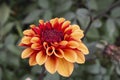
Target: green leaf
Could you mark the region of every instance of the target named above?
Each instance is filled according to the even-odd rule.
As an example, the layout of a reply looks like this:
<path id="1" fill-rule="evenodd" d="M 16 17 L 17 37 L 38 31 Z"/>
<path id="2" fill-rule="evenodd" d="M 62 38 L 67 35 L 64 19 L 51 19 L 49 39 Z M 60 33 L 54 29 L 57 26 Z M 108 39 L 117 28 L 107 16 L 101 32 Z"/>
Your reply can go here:
<path id="1" fill-rule="evenodd" d="M 87 0 L 86 4 L 88 8 L 94 10 L 98 10 L 98 8 L 96 0 Z"/>
<path id="2" fill-rule="evenodd" d="M 100 73 L 102 74 L 106 74 L 107 72 L 106 68 L 102 67 L 100 67 Z"/>
<path id="3" fill-rule="evenodd" d="M 4 80 L 15 80 L 15 75 L 13 71 L 6 69 L 5 69 L 4 73 L 6 73 L 2 76 L 4 76 L 3 79 Z M 9 60 L 8 59 L 8 61 L 9 61 Z M 13 78 L 14 76 L 14 79 Z"/>
<path id="4" fill-rule="evenodd" d="M 14 22 L 10 22 L 6 24 L 4 25 L 6 26 L 2 27 L 1 31 L 0 29 L 2 35 L 5 35 L 10 32 L 10 31 L 13 27 L 14 26 Z"/>
<path id="5" fill-rule="evenodd" d="M 7 57 L 5 50 L 4 52 L 2 52 L 4 51 L 0 51 L 0 64 L 4 65 L 2 64 L 4 63 L 5 65 Z"/>
<path id="6" fill-rule="evenodd" d="M 87 38 L 89 38 L 91 40 L 96 40 L 100 38 L 100 35 L 97 29 L 93 27 L 94 28 L 90 28 L 87 34 Z"/>
<path id="7" fill-rule="evenodd" d="M 94 21 L 91 26 L 93 27 L 100 28 L 102 26 L 102 22 L 98 19 Z"/>
<path id="8" fill-rule="evenodd" d="M 94 80 L 103 80 L 103 76 L 99 74 L 99 75 L 94 76 L 93 79 Z"/>
<path id="9" fill-rule="evenodd" d="M 53 74 L 47 73 L 47 74 L 44 79 L 45 80 L 60 80 L 60 77 L 57 73 Z"/>
<path id="10" fill-rule="evenodd" d="M 99 74 L 99 75 L 94 76 L 93 79 L 94 80 L 102 80 L 103 78 L 103 76 Z"/>
<path id="11" fill-rule="evenodd" d="M 110 80 L 110 78 L 111 80 L 110 75 L 104 75 L 103 80 Z"/>
<path id="12" fill-rule="evenodd" d="M 40 74 L 41 72 L 41 66 L 37 65 L 37 66 L 32 67 L 31 72 L 35 74 L 38 74 L 36 73 Z"/>
<path id="13" fill-rule="evenodd" d="M 116 18 L 118 19 L 115 19 L 115 21 L 118 27 L 120 28 L 120 18 Z"/>
<path id="14" fill-rule="evenodd" d="M 13 54 L 17 56 L 20 56 L 20 51 L 17 46 L 10 44 L 8 46 L 7 44 L 7 49 Z"/>
<path id="15" fill-rule="evenodd" d="M 12 53 L 17 56 L 21 55 L 20 54 L 20 50 L 19 50 L 17 45 L 15 45 L 15 40 L 16 42 L 15 38 L 16 40 L 16 36 L 12 35 L 14 34 L 9 34 L 5 39 L 5 43 L 4 44 L 7 49 Z"/>
<path id="16" fill-rule="evenodd" d="M 19 57 L 9 54 L 6 54 L 10 56 L 7 56 L 7 64 L 14 67 L 16 69 L 20 66 Z"/>
<path id="17" fill-rule="evenodd" d="M 106 22 L 105 30 L 105 34 L 103 38 L 109 42 L 112 43 L 114 43 L 115 39 L 118 35 L 118 32 L 115 24 L 113 20 L 109 18 Z"/>
<path id="18" fill-rule="evenodd" d="M 35 10 L 34 10 L 28 14 L 26 18 L 23 20 L 23 24 L 27 24 L 32 23 L 36 20 L 38 20 L 40 15 L 42 12 L 41 10 L 37 9 Z"/>
<path id="19" fill-rule="evenodd" d="M 118 7 L 114 8 L 111 12 L 111 16 L 115 18 L 120 17 L 120 7 Z"/>
<path id="20" fill-rule="evenodd" d="M 48 20 L 52 18 L 52 12 L 50 10 L 46 10 L 43 16 L 44 18 L 44 20 Z"/>
<path id="21" fill-rule="evenodd" d="M 0 48 L 2 48 L 4 46 L 3 43 L 0 43 Z"/>
<path id="22" fill-rule="evenodd" d="M 11 34 L 7 35 L 7 37 L 5 39 L 5 44 L 6 46 L 10 44 L 14 44 L 15 42 L 15 36 L 12 34 Z"/>
<path id="23" fill-rule="evenodd" d="M 49 8 L 49 4 L 48 0 L 38 0 L 38 5 L 42 8 L 48 9 Z"/>
<path id="24" fill-rule="evenodd" d="M 69 12 L 65 14 L 65 18 L 69 20 L 71 20 L 75 18 L 75 13 L 71 12 Z"/>
<path id="25" fill-rule="evenodd" d="M 96 0 L 99 12 L 100 11 L 101 11 L 109 7 L 114 1 L 115 0 Z"/>
<path id="26" fill-rule="evenodd" d="M 9 17 L 10 13 L 10 9 L 6 4 L 2 4 L 0 7 L 0 25 L 2 25 L 6 22 Z"/>
<path id="27" fill-rule="evenodd" d="M 96 49 L 97 42 L 92 42 L 90 43 L 91 42 L 87 43 L 87 48 L 88 46 L 89 52 L 90 54 L 94 54 L 96 52 L 97 48 Z M 94 56 L 93 57 L 91 56 L 93 55 L 88 55 L 88 59 L 89 57 L 90 56 L 90 58 L 93 58 Z"/>
<path id="28" fill-rule="evenodd" d="M 18 22 L 16 22 L 16 25 L 15 23 L 17 31 L 20 37 L 24 36 L 23 35 L 22 28 L 21 27 L 22 25 Z"/>
<path id="29" fill-rule="evenodd" d="M 83 72 L 85 69 L 86 68 L 82 65 L 80 65 L 76 64 L 75 67 L 74 72 L 73 70 L 72 76 L 77 77 L 75 76 L 79 76 L 84 73 Z"/>
<path id="30" fill-rule="evenodd" d="M 0 80 L 2 80 L 2 70 L 0 66 Z"/>
<path id="31" fill-rule="evenodd" d="M 120 65 L 116 65 L 118 66 L 114 69 L 116 69 L 116 72 L 119 76 L 120 74 Z"/>
<path id="32" fill-rule="evenodd" d="M 81 26 L 81 27 L 85 28 L 88 24 L 90 20 L 89 15 L 89 11 L 88 10 L 84 8 L 79 8 L 81 9 L 77 9 L 76 13 L 76 17 L 78 20 Z"/>
<path id="33" fill-rule="evenodd" d="M 98 74 L 100 71 L 100 66 L 101 68 L 99 61 L 97 59 L 95 64 L 93 64 L 86 66 L 86 71 L 89 73 L 94 74 Z"/>
<path id="34" fill-rule="evenodd" d="M 59 13 L 67 11 L 71 8 L 72 4 L 73 4 L 71 0 L 64 0 L 63 2 L 59 3 L 57 4 L 59 4 L 56 9 L 56 13 Z M 58 2 L 59 2 L 59 1 L 58 0 Z"/>

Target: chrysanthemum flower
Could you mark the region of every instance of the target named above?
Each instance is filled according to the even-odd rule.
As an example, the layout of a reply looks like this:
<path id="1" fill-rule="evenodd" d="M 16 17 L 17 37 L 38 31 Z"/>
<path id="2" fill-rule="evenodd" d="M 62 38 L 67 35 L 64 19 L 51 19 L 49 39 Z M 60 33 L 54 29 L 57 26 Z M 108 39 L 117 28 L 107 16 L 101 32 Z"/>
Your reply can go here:
<path id="1" fill-rule="evenodd" d="M 32 66 L 37 64 L 40 65 L 44 65 L 47 71 L 52 74 L 56 72 L 56 71 L 61 75 L 66 77 L 70 76 L 73 71 L 74 67 L 74 63 L 78 63 L 81 64 L 85 62 L 85 56 L 83 56 L 89 53 L 89 52 L 87 48 L 83 43 L 81 40 L 81 37 L 82 39 L 84 35 L 83 32 L 78 25 L 71 25 L 71 22 L 62 18 L 54 18 L 49 21 L 45 22 L 43 20 L 39 20 L 39 24 L 38 26 L 34 25 L 30 25 L 30 29 L 26 30 L 23 32 L 24 36 L 21 41 L 19 45 L 20 46 L 25 46 L 26 49 L 22 52 L 21 56 L 24 60 L 24 58 L 29 58 L 29 64 Z"/>

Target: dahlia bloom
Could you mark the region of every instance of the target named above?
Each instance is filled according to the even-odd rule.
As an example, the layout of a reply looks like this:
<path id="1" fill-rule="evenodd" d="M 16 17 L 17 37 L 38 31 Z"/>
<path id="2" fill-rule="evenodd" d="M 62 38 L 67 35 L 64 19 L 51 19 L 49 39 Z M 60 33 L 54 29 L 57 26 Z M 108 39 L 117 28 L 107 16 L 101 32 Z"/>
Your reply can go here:
<path id="1" fill-rule="evenodd" d="M 30 25 L 30 29 L 23 31 L 24 36 L 19 44 L 19 46 L 24 46 L 25 48 L 26 49 L 22 52 L 21 56 L 24 60 L 24 58 L 29 58 L 29 64 L 30 66 L 39 65 L 44 65 L 47 71 L 52 74 L 56 72 L 57 72 L 61 75 L 65 77 L 69 77 L 73 71 L 74 67 L 74 63 L 78 63 L 81 64 L 85 62 L 85 56 L 83 56 L 89 53 L 89 52 L 87 48 L 83 43 L 81 40 L 81 37 L 82 39 L 84 35 L 83 32 L 78 25 L 71 25 L 71 22 L 62 18 L 54 18 L 49 21 L 45 22 L 43 20 L 39 20 L 39 22 L 38 26 L 34 25 Z"/>

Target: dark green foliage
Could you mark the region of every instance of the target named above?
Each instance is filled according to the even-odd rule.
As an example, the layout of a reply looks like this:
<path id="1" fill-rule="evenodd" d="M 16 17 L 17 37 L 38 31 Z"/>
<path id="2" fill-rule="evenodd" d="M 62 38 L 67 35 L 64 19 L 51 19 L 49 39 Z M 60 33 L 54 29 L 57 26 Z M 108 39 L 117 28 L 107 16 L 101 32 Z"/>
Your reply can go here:
<path id="1" fill-rule="evenodd" d="M 39 66 L 30 67 L 28 63 L 28 60 L 23 60 L 19 57 L 23 49 L 20 47 L 18 47 L 18 44 L 23 34 L 22 33 L 23 30 L 28 28 L 30 24 L 34 24 L 32 23 L 38 24 L 38 20 L 41 19 L 48 20 L 55 17 L 64 17 L 69 20 L 71 20 L 72 24 L 79 24 L 84 31 L 87 27 L 90 21 L 90 15 L 93 17 L 97 16 L 98 14 L 106 9 L 110 6 L 115 2 L 120 1 L 118 0 L 0 0 L 0 80 L 26 80 L 30 78 L 30 80 L 38 80 L 39 76 L 41 72 L 41 67 Z M 60 76 L 56 73 L 52 75 L 48 73 L 46 73 L 44 80 L 119 80 L 120 78 L 120 62 L 115 61 L 115 60 L 110 57 L 105 57 L 104 52 L 106 44 L 112 44 L 117 43 L 116 38 L 118 37 L 119 39 L 120 35 L 120 7 L 118 6 L 112 9 L 111 9 L 101 17 L 93 21 L 89 30 L 84 40 L 84 41 L 89 48 L 90 52 L 90 53 L 86 58 L 86 63 L 81 65 L 75 64 L 75 68 L 73 73 L 69 78 L 65 78 Z"/>

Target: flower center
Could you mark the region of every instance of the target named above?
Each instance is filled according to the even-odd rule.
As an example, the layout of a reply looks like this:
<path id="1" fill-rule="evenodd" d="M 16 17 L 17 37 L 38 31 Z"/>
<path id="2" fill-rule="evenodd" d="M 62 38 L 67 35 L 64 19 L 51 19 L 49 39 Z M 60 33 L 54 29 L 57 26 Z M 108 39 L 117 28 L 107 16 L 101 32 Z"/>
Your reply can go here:
<path id="1" fill-rule="evenodd" d="M 42 32 L 41 37 L 42 41 L 51 42 L 61 42 L 59 41 L 63 40 L 63 33 L 62 32 L 55 29 L 47 29 L 43 31 Z"/>

